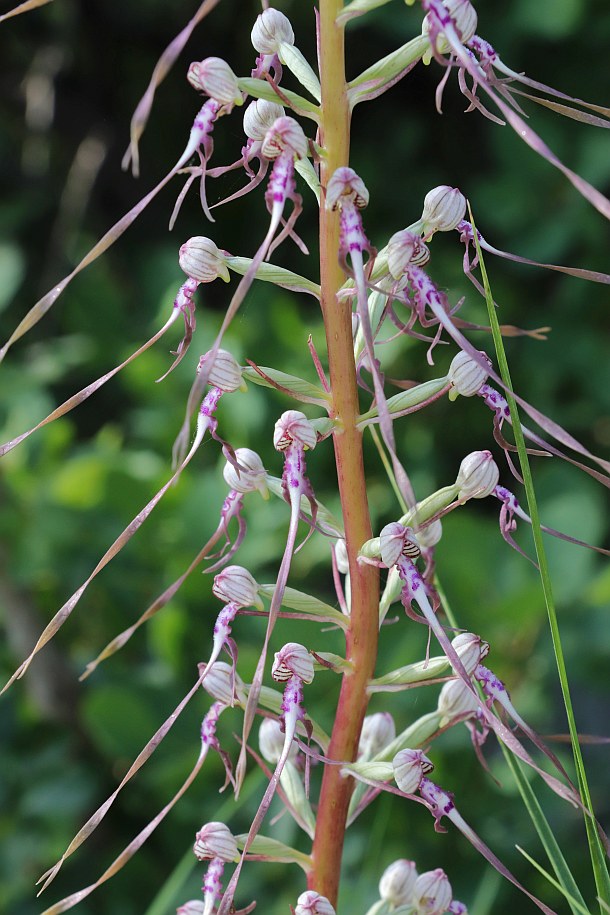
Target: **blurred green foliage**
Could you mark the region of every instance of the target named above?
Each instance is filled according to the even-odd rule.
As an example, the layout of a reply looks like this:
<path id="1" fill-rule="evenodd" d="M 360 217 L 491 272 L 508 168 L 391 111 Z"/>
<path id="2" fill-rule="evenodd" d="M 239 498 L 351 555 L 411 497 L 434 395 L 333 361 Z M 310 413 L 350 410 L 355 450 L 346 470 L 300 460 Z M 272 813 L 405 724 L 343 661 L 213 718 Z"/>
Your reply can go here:
<path id="1" fill-rule="evenodd" d="M 183 76 L 190 61 L 214 54 L 245 73 L 254 57 L 248 35 L 258 5 L 225 0 L 199 28 L 160 90 L 141 146 L 142 175 L 138 182 L 119 169 L 130 118 L 162 49 L 196 10 L 197 0 L 140 0 L 127 4 L 59 1 L 4 24 L 0 270 L 0 335 L 4 341 L 30 306 L 178 159 L 198 104 Z M 2 701 L 0 744 L 0 910 L 19 915 L 40 911 L 32 885 L 116 784 L 145 742 L 194 681 L 197 662 L 205 659 L 217 606 L 209 579 L 195 572 L 168 607 L 82 686 L 76 681 L 85 664 L 183 571 L 214 528 L 225 491 L 218 448 L 209 443 L 131 543 L 96 580 L 61 633 Z M 179 426 L 198 355 L 208 348 L 229 298 L 223 283 L 198 292 L 198 330 L 188 357 L 162 385 L 153 383 L 169 366 L 168 337 L 71 414 L 37 434 L 3 459 L 0 483 L 0 610 L 8 636 L 0 652 L 1 668 L 9 675 L 50 616 L 83 581 L 112 540 L 168 477 L 171 445 Z M 355 110 L 352 163 L 372 192 L 364 223 L 375 246 L 419 216 L 423 196 L 432 185 L 456 184 L 469 196 L 479 228 L 491 244 L 529 257 L 608 271 L 608 227 L 555 170 L 525 147 L 513 133 L 470 113 L 450 78 L 442 118 L 433 111 L 439 71 L 421 67 L 380 100 Z M 1 369 L 0 402 L 3 441 L 34 424 L 58 403 L 127 356 L 164 321 L 181 278 L 176 247 L 192 234 L 208 234 L 233 254 L 251 254 L 265 231 L 262 190 L 215 212 L 216 225 L 207 224 L 192 192 L 171 235 L 165 229 L 179 183 L 174 181 L 109 253 L 75 281 L 37 328 L 14 347 Z M 525 338 L 506 341 L 516 390 L 602 455 L 610 448 L 609 305 L 607 288 L 487 258 L 501 321 L 526 327 L 553 326 L 546 343 Z M 523 715 L 545 734 L 566 731 L 536 570 L 501 541 L 494 506 L 476 504 L 446 520 L 437 566 L 459 625 L 481 632 L 492 644 L 491 666 L 506 680 Z M 479 2 L 479 29 L 511 67 L 581 98 L 606 105 L 610 96 L 610 12 L 604 0 L 513 0 L 500 6 Z M 379 873 L 396 857 L 413 857 L 421 870 L 442 866 L 473 915 L 534 911 L 454 833 L 438 837 L 424 808 L 381 797 L 347 836 L 342 912 L 356 915 L 374 901 Z M 580 731 L 608 736 L 610 572 L 597 555 L 551 540 L 548 545 Z M 209 703 L 201 694 L 46 895 L 50 902 L 91 882 L 177 790 L 198 755 L 198 725 Z M 528 886 L 563 911 L 562 904 L 513 849 L 516 840 L 543 862 L 541 849 L 493 741 L 485 750 L 502 788 L 481 771 L 462 728 L 435 743 L 438 781 L 455 792 L 464 816 Z M 79 907 L 81 915 L 134 915 L 145 911 L 189 848 L 195 831 L 221 809 L 222 768 L 214 757 L 184 800 L 121 874 Z M 324 353 L 323 326 L 314 300 L 255 285 L 226 340 L 235 355 L 314 379 L 306 336 Z M 402 454 L 420 496 L 452 480 L 465 452 L 492 446 L 490 420 L 480 401 L 439 404 L 396 427 Z M 588 477 L 556 461 L 534 459 L 543 522 L 598 545 L 608 541 L 607 494 Z M 282 471 L 269 436 L 287 398 L 252 386 L 221 404 L 220 431 L 233 445 L 257 448 L 271 472 Z M 533 124 L 562 158 L 601 189 L 610 190 L 608 135 L 528 105 Z M 350 77 L 419 31 L 419 11 L 394 1 L 347 27 Z M 248 536 L 237 558 L 262 581 L 273 582 L 286 528 L 287 506 L 247 497 Z M 254 864 L 245 870 L 240 899 L 258 898 L 261 911 L 286 912 L 302 887 L 300 872 Z M 460 245 L 454 236 L 434 240 L 431 273 L 454 301 L 467 294 L 462 316 L 485 323 L 484 303 L 462 275 Z M 539 797 L 588 899 L 594 899 L 581 819 L 542 787 Z M 334 603 L 326 543 L 314 537 L 296 558 L 290 584 Z M 382 634 L 379 673 L 424 656 L 426 632 L 400 618 Z M 388 349 L 387 376 L 423 380 L 445 370 L 454 351 L 435 350 L 436 367 L 425 365 L 425 344 L 399 342 Z M 313 254 L 309 260 L 285 243 L 274 261 L 315 279 L 315 205 L 307 189 L 299 230 Z M 434 687 L 371 701 L 371 711 L 391 708 L 399 728 L 436 705 Z M 370 440 L 366 455 L 375 525 L 395 519 L 397 509 Z M 592 789 L 601 823 L 610 815 L 607 747 L 586 746 Z M 254 670 L 262 630 L 260 620 L 245 617 L 235 625 L 243 677 Z M 238 111 L 216 129 L 214 164 L 235 160 L 243 143 Z M 315 59 L 314 21 L 309 3 L 283 2 L 306 57 Z M 314 489 L 337 512 L 330 446 L 309 460 Z M 341 651 L 339 635 L 281 622 L 276 644 L 289 635 L 317 649 Z M 324 727 L 331 729 L 332 674 L 324 674 L 307 690 L 308 707 Z M 192 867 L 162 911 L 198 894 L 202 868 Z M 244 831 L 261 793 L 260 781 L 228 825 Z M 207 188 L 212 203 L 242 186 L 238 172 Z M 228 712 L 219 729 L 234 754 L 240 715 Z M 307 848 L 286 816 L 273 829 L 278 839 Z M 529 533 L 523 529 L 519 541 L 531 552 Z"/>

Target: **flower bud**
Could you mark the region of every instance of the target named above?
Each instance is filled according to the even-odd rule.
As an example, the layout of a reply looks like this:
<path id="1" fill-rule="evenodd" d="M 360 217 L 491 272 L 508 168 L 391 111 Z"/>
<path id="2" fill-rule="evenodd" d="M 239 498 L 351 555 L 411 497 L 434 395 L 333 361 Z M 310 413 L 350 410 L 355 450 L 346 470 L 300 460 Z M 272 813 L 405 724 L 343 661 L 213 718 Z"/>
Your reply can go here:
<path id="1" fill-rule="evenodd" d="M 279 451 L 285 451 L 294 441 L 305 449 L 313 449 L 317 442 L 317 434 L 315 428 L 302 412 L 294 410 L 284 412 L 275 424 L 273 439 L 274 448 Z"/>
<path id="2" fill-rule="evenodd" d="M 454 25 L 461 39 L 464 44 L 470 40 L 476 32 L 477 26 L 477 15 L 476 11 L 469 0 L 442 0 L 443 5 L 450 15 Z M 422 34 L 428 34 L 430 25 L 430 13 L 423 19 L 422 30 Z M 442 39 L 436 42 L 441 53 L 445 53 L 449 48 L 446 42 Z"/>
<path id="3" fill-rule="evenodd" d="M 237 78 L 228 64 L 219 57 L 209 57 L 202 61 L 191 63 L 187 75 L 188 82 L 197 90 L 203 92 L 223 105 L 242 104 L 243 100 L 238 84 Z"/>
<path id="4" fill-rule="evenodd" d="M 205 907 L 205 901 L 201 900 L 190 900 L 176 910 L 176 915 L 204 915 Z"/>
<path id="5" fill-rule="evenodd" d="M 227 351 L 223 349 L 219 349 L 216 354 L 213 364 L 209 370 L 208 379 L 208 383 L 226 393 L 234 392 L 243 386 L 242 373 L 241 368 L 233 356 Z M 198 374 L 208 365 L 211 351 L 200 357 L 197 369 Z"/>
<path id="6" fill-rule="evenodd" d="M 198 236 L 188 239 L 181 247 L 179 253 L 179 264 L 182 270 L 190 277 L 202 283 L 212 282 L 219 277 L 229 283 L 230 277 L 225 257 L 212 240 L 205 237 Z"/>
<path id="7" fill-rule="evenodd" d="M 244 133 L 251 139 L 257 141 L 262 141 L 268 131 L 273 125 L 276 120 L 284 116 L 284 110 L 281 105 L 262 99 L 256 99 L 248 105 L 244 113 L 243 122 Z"/>
<path id="8" fill-rule="evenodd" d="M 478 665 L 487 655 L 489 651 L 489 643 L 481 639 L 481 637 L 473 633 L 465 632 L 458 635 L 452 640 L 451 644 L 461 661 L 463 666 L 468 674 L 472 675 Z"/>
<path id="9" fill-rule="evenodd" d="M 423 266 L 430 259 L 430 253 L 428 247 L 417 234 L 405 229 L 394 234 L 389 240 L 387 247 L 387 259 L 389 272 L 395 280 L 401 279 L 409 265 Z"/>
<path id="10" fill-rule="evenodd" d="M 479 709 L 479 703 L 476 697 L 463 680 L 459 679 L 455 679 L 449 681 L 444 684 L 439 695 L 437 706 L 438 711 L 441 716 L 441 727 L 450 720 L 457 716 L 459 716 L 469 713 L 473 714 Z"/>
<path id="11" fill-rule="evenodd" d="M 278 720 L 271 718 L 264 718 L 260 726 L 258 735 L 259 747 L 261 754 L 265 760 L 271 764 L 275 765 L 278 761 L 284 749 L 285 737 L 284 733 Z M 298 747 L 293 742 L 289 755 L 289 759 L 294 759 L 298 753 Z"/>
<path id="12" fill-rule="evenodd" d="M 447 877 L 442 869 L 438 868 L 433 871 L 423 873 L 417 878 L 414 885 L 412 902 L 418 915 L 441 915 L 447 911 L 452 899 L 452 889 Z"/>
<path id="13" fill-rule="evenodd" d="M 338 167 L 328 181 L 326 193 L 326 209 L 331 210 L 340 209 L 343 203 L 351 202 L 358 208 L 363 208 L 367 206 L 369 199 L 369 193 L 363 181 L 351 167 Z"/>
<path id="14" fill-rule="evenodd" d="M 216 700 L 228 707 L 234 703 L 233 684 L 235 688 L 235 694 L 241 704 L 245 697 L 245 686 L 238 674 L 234 672 L 231 666 L 225 662 L 217 661 L 212 665 L 203 682 L 203 688 Z M 200 663 L 198 667 L 200 675 L 204 672 L 204 665 Z"/>
<path id="15" fill-rule="evenodd" d="M 458 489 L 458 498 L 462 501 L 472 498 L 483 498 L 489 496 L 498 484 L 499 478 L 499 470 L 489 450 L 472 452 L 463 459 L 459 469 L 455 484 Z"/>
<path id="16" fill-rule="evenodd" d="M 255 579 L 246 568 L 236 565 L 231 565 L 226 567 L 215 576 L 212 591 L 215 596 L 226 603 L 233 603 L 241 607 L 262 606 L 258 593 L 259 586 Z"/>
<path id="17" fill-rule="evenodd" d="M 308 151 L 308 140 L 298 122 L 289 116 L 284 116 L 276 119 L 265 135 L 261 148 L 262 154 L 269 159 L 275 159 L 285 151 L 289 151 L 297 158 L 305 158 Z"/>
<path id="18" fill-rule="evenodd" d="M 252 44 L 256 51 L 264 55 L 277 54 L 282 43 L 293 45 L 295 40 L 293 30 L 289 19 L 281 12 L 273 8 L 267 8 L 257 17 L 251 33 Z"/>
<path id="19" fill-rule="evenodd" d="M 402 555 L 415 560 L 421 553 L 412 528 L 406 527 L 398 522 L 392 522 L 384 527 L 380 532 L 379 543 L 380 555 L 383 563 L 389 568 L 395 565 Z"/>
<path id="20" fill-rule="evenodd" d="M 398 752 L 392 761 L 393 772 L 395 780 L 400 790 L 407 794 L 413 794 L 419 786 L 424 776 L 434 768 L 433 764 L 425 755 L 422 750 L 417 750 L 406 748 Z"/>
<path id="21" fill-rule="evenodd" d="M 453 900 L 447 910 L 452 915 L 468 915 L 467 906 L 463 903 L 457 900 Z"/>
<path id="22" fill-rule="evenodd" d="M 335 910 L 327 898 L 314 891 L 309 890 L 301 894 L 298 898 L 296 907 L 294 911 L 295 915 L 336 915 Z"/>
<path id="23" fill-rule="evenodd" d="M 405 859 L 399 859 L 388 866 L 382 875 L 379 884 L 379 894 L 382 900 L 386 901 L 394 908 L 408 905 L 412 902 L 413 888 L 418 875 L 415 862 Z"/>
<path id="24" fill-rule="evenodd" d="M 284 682 L 296 675 L 303 683 L 311 683 L 314 676 L 313 658 L 304 646 L 298 643 L 291 642 L 284 645 L 282 649 L 275 654 L 271 672 L 273 679 L 279 682 Z"/>
<path id="25" fill-rule="evenodd" d="M 240 493 L 245 493 L 257 490 L 266 498 L 267 494 L 266 478 L 267 474 L 263 466 L 262 461 L 258 454 L 249 448 L 237 448 L 235 452 L 235 458 L 239 469 L 232 463 L 227 461 L 223 470 L 223 477 L 228 486 L 233 490 Z"/>
<path id="26" fill-rule="evenodd" d="M 204 825 L 196 835 L 196 839 L 193 849 L 195 855 L 199 861 L 212 858 L 219 858 L 226 862 L 232 861 L 238 857 L 238 851 L 235 839 L 226 825 L 220 822 L 211 822 Z"/>
<path id="27" fill-rule="evenodd" d="M 369 759 L 375 756 L 389 744 L 395 738 L 396 734 L 394 721 L 390 713 L 386 712 L 382 712 L 365 716 L 359 742 L 358 757 L 364 756 Z"/>
<path id="28" fill-rule="evenodd" d="M 422 214 L 422 219 L 427 233 L 438 231 L 452 231 L 464 217 L 466 210 L 466 199 L 457 188 L 443 185 L 434 188 L 425 196 Z"/>
<path id="29" fill-rule="evenodd" d="M 346 544 L 344 539 L 337 539 L 334 548 L 337 567 L 339 572 L 344 575 L 348 574 L 349 570 L 349 565 Z"/>
<path id="30" fill-rule="evenodd" d="M 435 546 L 440 540 L 442 536 L 442 524 L 440 519 L 436 519 L 417 530 L 416 536 L 419 543 L 424 549 L 429 549 Z"/>
<path id="31" fill-rule="evenodd" d="M 455 399 L 458 394 L 466 397 L 475 396 L 486 381 L 489 373 L 465 352 L 461 351 L 455 356 L 450 365 L 447 377 L 453 387 L 449 395 L 450 399 Z M 480 354 L 491 367 L 491 361 L 485 352 L 480 350 Z"/>

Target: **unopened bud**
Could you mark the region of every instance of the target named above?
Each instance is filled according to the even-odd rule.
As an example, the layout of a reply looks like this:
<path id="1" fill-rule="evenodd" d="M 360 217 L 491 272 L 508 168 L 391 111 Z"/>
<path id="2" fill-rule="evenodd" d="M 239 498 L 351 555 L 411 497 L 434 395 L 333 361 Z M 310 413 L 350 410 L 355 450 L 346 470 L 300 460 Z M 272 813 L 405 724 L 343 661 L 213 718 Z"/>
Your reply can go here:
<path id="1" fill-rule="evenodd" d="M 268 493 L 266 482 L 267 474 L 263 466 L 260 456 L 254 451 L 248 448 L 237 448 L 235 452 L 235 461 L 238 466 L 228 460 L 223 470 L 223 477 L 228 486 L 233 490 L 240 493 L 245 493 L 257 490 L 266 498 Z"/>
<path id="2" fill-rule="evenodd" d="M 442 869 L 439 868 L 419 875 L 414 884 L 412 902 L 418 915 L 441 915 L 447 911 L 452 899 L 452 890 L 449 880 Z"/>
<path id="3" fill-rule="evenodd" d="M 422 214 L 422 219 L 427 233 L 438 231 L 452 231 L 464 217 L 466 210 L 466 199 L 458 189 L 443 185 L 434 188 L 425 196 Z"/>
<path id="4" fill-rule="evenodd" d="M 466 456 L 461 463 L 455 483 L 458 490 L 458 498 L 462 501 L 472 498 L 483 498 L 489 496 L 498 484 L 499 478 L 499 470 L 489 450 L 473 452 Z"/>
<path id="5" fill-rule="evenodd" d="M 387 259 L 389 272 L 395 280 L 401 279 L 409 265 L 423 266 L 430 259 L 430 253 L 428 247 L 417 234 L 405 229 L 394 234 L 389 240 L 387 247 Z"/>
<path id="6" fill-rule="evenodd" d="M 275 159 L 285 151 L 289 151 L 297 158 L 305 158 L 308 151 L 308 140 L 298 122 L 289 116 L 283 116 L 276 119 L 265 135 L 261 148 L 262 154 L 269 159 Z"/>
<path id="7" fill-rule="evenodd" d="M 245 686 L 238 674 L 234 672 L 231 666 L 225 662 L 217 661 L 212 665 L 202 684 L 207 693 L 226 706 L 232 706 L 235 696 L 241 704 L 245 697 Z M 204 673 L 205 665 L 201 664 L 198 667 L 200 675 Z M 236 690 L 234 698 L 233 686 Z"/>
<path id="8" fill-rule="evenodd" d="M 358 756 L 363 756 L 369 759 L 375 756 L 389 744 L 396 736 L 395 724 L 391 714 L 387 712 L 380 712 L 365 717 L 359 741 Z"/>
<path id="9" fill-rule="evenodd" d="M 226 105 L 242 105 L 243 99 L 238 84 L 237 78 L 228 64 L 219 57 L 210 57 L 198 62 L 191 63 L 187 75 L 188 82 L 197 90 L 203 92 L 220 103 Z"/>
<path id="10" fill-rule="evenodd" d="M 352 203 L 358 208 L 363 208 L 367 206 L 369 199 L 369 193 L 363 181 L 351 167 L 338 167 L 328 181 L 326 193 L 326 209 L 331 210 L 340 209 L 343 204 L 348 202 Z"/>
<path id="11" fill-rule="evenodd" d="M 273 679 L 279 682 L 284 682 L 296 675 L 303 683 L 311 683 L 314 676 L 313 658 L 307 649 L 302 644 L 292 642 L 284 645 L 280 651 L 275 654 L 271 672 Z"/>
<path id="12" fill-rule="evenodd" d="M 447 377 L 452 386 L 449 396 L 452 401 L 459 395 L 467 397 L 476 395 L 489 376 L 489 371 L 485 369 L 466 353 L 462 351 L 455 356 L 450 365 Z M 485 352 L 480 351 L 480 355 L 488 364 L 491 370 L 491 361 Z"/>
<path id="13" fill-rule="evenodd" d="M 211 282 L 221 277 L 225 282 L 229 282 L 230 278 L 225 256 L 210 238 L 197 236 L 189 239 L 181 246 L 179 254 L 179 264 L 182 270 L 190 277 L 202 283 Z"/>
<path id="14" fill-rule="evenodd" d="M 208 373 L 208 383 L 226 393 L 231 393 L 243 387 L 242 372 L 241 368 L 231 353 L 223 349 L 219 349 L 216 354 L 214 361 Z M 200 357 L 197 369 L 198 374 L 208 366 L 211 352 L 209 352 Z"/>
<path id="15" fill-rule="evenodd" d="M 281 105 L 262 99 L 256 99 L 248 105 L 244 113 L 243 122 L 243 126 L 246 136 L 255 141 L 262 141 L 268 131 L 273 125 L 276 120 L 284 116 L 284 110 Z"/>
<path id="16" fill-rule="evenodd" d="M 295 39 L 293 30 L 289 19 L 281 12 L 273 8 L 267 8 L 257 17 L 251 33 L 252 45 L 259 54 L 269 55 L 278 53 L 281 43 L 293 45 Z"/>
<path id="17" fill-rule="evenodd" d="M 258 593 L 259 585 L 251 574 L 246 568 L 236 565 L 231 565 L 226 567 L 215 576 L 212 591 L 215 596 L 226 603 L 233 603 L 241 607 L 262 606 Z"/>
<path id="18" fill-rule="evenodd" d="M 345 576 L 349 571 L 349 565 L 346 544 L 344 539 L 338 539 L 335 544 L 334 549 L 338 571 Z"/>
<path id="19" fill-rule="evenodd" d="M 271 718 L 265 718 L 261 724 L 258 736 L 260 752 L 264 759 L 271 764 L 275 765 L 278 761 L 284 749 L 285 737 L 279 721 Z M 294 759 L 298 753 L 297 745 L 292 743 L 288 759 Z"/>
<path id="20" fill-rule="evenodd" d="M 461 39 L 464 44 L 470 40 L 476 32 L 477 26 L 477 15 L 476 11 L 469 0 L 442 0 L 443 5 L 450 15 L 454 25 Z M 430 26 L 430 13 L 424 19 L 422 27 L 422 34 L 428 34 Z M 445 53 L 449 48 L 445 40 L 441 39 L 437 41 L 438 49 L 441 53 Z"/>
<path id="21" fill-rule="evenodd" d="M 452 640 L 451 644 L 461 661 L 463 666 L 468 674 L 472 675 L 478 665 L 487 655 L 489 651 L 489 643 L 481 639 L 481 637 L 473 633 L 465 632 L 458 635 Z"/>
<path id="22" fill-rule="evenodd" d="M 379 884 L 379 894 L 381 899 L 389 903 L 393 908 L 409 905 L 412 901 L 414 884 L 418 876 L 415 863 L 406 859 L 399 859 L 388 866 L 381 877 Z"/>
<path id="23" fill-rule="evenodd" d="M 419 528 L 416 534 L 417 540 L 421 546 L 426 549 L 429 549 L 438 544 L 442 536 L 442 523 L 440 519 L 436 519 Z"/>
<path id="24" fill-rule="evenodd" d="M 211 822 L 204 825 L 196 835 L 196 839 L 193 849 L 195 855 L 200 861 L 205 859 L 218 858 L 226 862 L 234 861 L 238 856 L 238 851 L 236 841 L 229 829 L 223 822 Z"/>
<path id="25" fill-rule="evenodd" d="M 398 752 L 392 761 L 393 772 L 395 780 L 400 790 L 407 794 L 413 794 L 419 786 L 424 776 L 434 768 L 433 764 L 425 755 L 422 750 L 406 748 Z"/>
<path id="26" fill-rule="evenodd" d="M 455 717 L 469 714 L 473 714 L 479 709 L 479 703 L 472 690 L 468 688 L 467 684 L 461 679 L 455 679 L 449 681 L 444 684 L 439 695 L 437 706 L 438 711 L 441 716 L 441 728 L 448 721 Z"/>
<path id="27" fill-rule="evenodd" d="M 279 451 L 285 451 L 294 441 L 306 449 L 313 449 L 317 442 L 317 434 L 315 428 L 302 412 L 294 410 L 284 412 L 275 424 L 273 439 L 274 448 Z"/>
<path id="28" fill-rule="evenodd" d="M 389 569 L 395 565 L 401 556 L 406 556 L 412 560 L 418 558 L 421 552 L 416 540 L 412 528 L 406 527 L 398 522 L 391 522 L 381 530 L 379 538 L 379 548 L 382 561 Z"/>
<path id="29" fill-rule="evenodd" d="M 335 909 L 327 898 L 314 891 L 309 890 L 301 894 L 298 898 L 296 907 L 294 911 L 296 915 L 336 915 Z"/>

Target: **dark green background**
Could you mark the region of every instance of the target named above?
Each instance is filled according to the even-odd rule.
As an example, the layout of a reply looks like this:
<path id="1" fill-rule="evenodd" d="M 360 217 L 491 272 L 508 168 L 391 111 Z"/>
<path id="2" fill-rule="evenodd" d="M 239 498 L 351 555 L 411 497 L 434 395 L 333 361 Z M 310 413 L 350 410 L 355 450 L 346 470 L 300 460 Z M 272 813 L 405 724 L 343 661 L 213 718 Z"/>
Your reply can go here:
<path id="1" fill-rule="evenodd" d="M 159 92 L 141 145 L 142 175 L 138 182 L 119 168 L 131 116 L 161 51 L 195 11 L 197 2 L 55 2 L 48 7 L 2 24 L 2 191 L 0 207 L 0 335 L 4 341 L 35 300 L 70 269 L 98 237 L 171 167 L 183 148 L 198 102 L 184 78 L 189 61 L 215 54 L 246 75 L 254 59 L 248 36 L 257 4 L 225 1 L 203 22 Z M 33 887 L 194 680 L 196 662 L 205 659 L 218 603 L 210 595 L 211 581 L 195 573 L 169 607 L 83 686 L 76 679 L 88 661 L 184 570 L 215 525 L 224 490 L 218 448 L 208 443 L 129 546 L 91 586 L 69 622 L 23 679 L 0 702 L 0 910 L 16 915 L 40 912 Z M 198 356 L 210 344 L 231 291 L 220 282 L 198 292 L 198 332 L 187 359 L 163 384 L 155 385 L 177 337 L 160 344 L 65 419 L 47 428 L 4 459 L 0 484 L 0 611 L 7 631 L 0 662 L 7 677 L 50 616 L 83 581 L 109 544 L 169 476 L 169 456 Z M 355 112 L 352 162 L 372 194 L 364 223 L 375 246 L 419 216 L 425 191 L 439 183 L 458 185 L 471 200 L 480 231 L 496 246 L 538 259 L 609 271 L 607 224 L 564 179 L 511 133 L 471 113 L 450 79 L 442 118 L 434 110 L 434 90 L 441 71 L 434 65 L 416 70 L 385 97 Z M 193 190 L 171 236 L 165 227 L 180 183 L 174 181 L 109 253 L 77 279 L 35 330 L 15 346 L 0 369 L 2 441 L 30 426 L 75 391 L 119 362 L 164 321 L 181 278 L 176 249 L 191 234 L 208 234 L 231 253 L 252 254 L 265 231 L 263 191 L 218 211 L 215 226 L 206 223 Z M 610 445 L 607 288 L 486 259 L 503 322 L 553 328 L 547 342 L 507 340 L 516 389 L 607 459 Z M 491 666 L 506 680 L 521 711 L 543 734 L 566 731 L 540 588 L 534 570 L 500 540 L 496 505 L 474 504 L 446 521 L 438 568 L 458 620 L 492 642 Z M 442 866 L 473 915 L 535 911 L 532 905 L 496 876 L 455 831 L 437 837 L 425 809 L 382 797 L 347 836 L 341 913 L 357 915 L 375 900 L 378 875 L 396 857 L 414 857 L 421 871 Z M 605 105 L 610 97 L 610 12 L 603 0 L 479 3 L 479 33 L 492 42 L 511 67 L 575 95 Z M 608 735 L 610 572 L 594 554 L 553 541 L 548 546 L 579 727 L 585 734 Z M 486 749 L 502 790 L 480 768 L 460 727 L 433 747 L 439 782 L 456 793 L 459 810 L 528 886 L 562 912 L 562 903 L 514 850 L 516 841 L 544 862 L 542 851 L 492 739 Z M 91 882 L 173 794 L 197 757 L 199 723 L 209 703 L 197 698 L 161 748 L 47 892 L 49 903 Z M 205 821 L 219 817 L 221 772 L 214 758 L 183 801 L 125 870 L 77 909 L 80 913 L 128 915 L 145 912 Z M 323 330 L 314 301 L 255 285 L 226 339 L 234 354 L 314 379 L 305 343 L 309 332 L 323 352 Z M 420 496 L 452 480 L 465 452 L 490 446 L 500 460 L 483 403 L 443 403 L 396 427 L 402 454 Z M 587 476 L 554 460 L 534 463 L 543 522 L 595 543 L 608 541 L 607 493 Z M 557 154 L 607 194 L 610 190 L 609 135 L 528 105 L 533 123 Z M 282 469 L 269 441 L 275 418 L 291 404 L 283 397 L 252 388 L 225 401 L 219 413 L 222 434 L 236 446 L 256 447 L 273 473 Z M 350 77 L 418 32 L 419 11 L 394 1 L 347 29 Z M 263 582 L 273 582 L 288 520 L 285 505 L 247 498 L 248 537 L 238 557 Z M 256 896 L 260 912 L 286 912 L 303 886 L 300 874 L 283 867 L 250 865 L 240 885 L 240 903 Z M 592 906 L 594 895 L 580 818 L 536 782 L 536 791 Z M 430 271 L 453 301 L 468 293 L 462 316 L 484 322 L 484 304 L 461 275 L 461 248 L 454 234 L 434 240 Z M 387 352 L 388 376 L 423 380 L 445 370 L 455 350 L 437 348 L 435 369 L 425 365 L 424 344 L 400 341 Z M 325 543 L 315 536 L 295 561 L 290 583 L 333 601 Z M 424 656 L 425 631 L 403 619 L 383 634 L 379 673 Z M 304 188 L 305 211 L 298 226 L 312 253 L 310 262 L 285 243 L 273 260 L 316 279 L 315 205 Z M 374 700 L 372 710 L 391 709 L 400 728 L 435 705 L 437 690 L 432 688 Z M 396 506 L 369 441 L 370 496 L 376 527 L 397 517 Z M 602 745 L 585 750 L 599 819 L 608 826 L 608 749 Z M 337 508 L 330 444 L 314 452 L 308 463 L 315 489 L 329 506 Z M 217 124 L 213 165 L 234 160 L 242 144 L 240 111 Z M 263 625 L 247 617 L 235 625 L 244 677 L 254 668 Z M 276 648 L 289 636 L 321 650 L 341 650 L 338 637 L 301 624 L 279 625 Z M 309 4 L 284 3 L 302 49 L 314 62 L 313 14 Z M 327 673 L 308 690 L 309 711 L 330 729 L 333 676 Z M 155 915 L 197 894 L 201 867 Z M 238 188 L 244 179 L 238 173 L 208 188 L 211 203 Z M 240 718 L 227 713 L 221 731 L 234 756 Z M 286 818 L 264 830 L 288 842 L 300 842 Z M 227 822 L 236 831 L 246 830 L 253 800 Z M 26 94 L 39 100 L 39 111 L 25 116 Z M 529 533 L 522 529 L 519 541 L 531 552 Z M 502 483 L 513 485 L 504 462 Z"/>

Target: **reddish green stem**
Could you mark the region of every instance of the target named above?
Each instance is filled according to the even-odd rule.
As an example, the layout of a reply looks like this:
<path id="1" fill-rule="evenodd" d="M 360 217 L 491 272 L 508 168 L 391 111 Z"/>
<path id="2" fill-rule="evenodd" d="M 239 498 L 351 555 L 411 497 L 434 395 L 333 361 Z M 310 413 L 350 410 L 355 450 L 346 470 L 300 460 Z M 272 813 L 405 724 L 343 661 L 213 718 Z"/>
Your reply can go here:
<path id="1" fill-rule="evenodd" d="M 346 654 L 354 669 L 343 678 L 328 755 L 337 760 L 355 760 L 359 737 L 368 702 L 367 685 L 373 674 L 377 655 L 379 588 L 378 572 L 374 567 L 357 564 L 357 553 L 363 542 L 372 537 L 362 453 L 362 435 L 355 427 L 359 409 L 353 348 L 351 306 L 336 297 L 346 278 L 339 264 L 339 223 L 337 214 L 325 210 L 323 193 L 320 217 L 320 260 L 321 304 L 324 316 L 333 402 L 332 415 L 342 426 L 334 435 L 336 464 L 350 570 L 352 599 L 351 624 L 346 639 Z M 320 137 L 324 152 L 321 168 L 322 189 L 337 167 L 348 165 L 349 156 L 350 116 L 345 80 L 343 29 L 336 26 L 335 20 L 343 5 L 341 0 L 320 0 L 320 60 L 322 96 L 322 114 Z M 328 898 L 336 908 L 347 813 L 354 780 L 341 777 L 339 766 L 326 766 L 323 778 L 312 854 L 314 865 L 309 877 L 309 886 Z"/>

